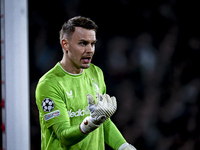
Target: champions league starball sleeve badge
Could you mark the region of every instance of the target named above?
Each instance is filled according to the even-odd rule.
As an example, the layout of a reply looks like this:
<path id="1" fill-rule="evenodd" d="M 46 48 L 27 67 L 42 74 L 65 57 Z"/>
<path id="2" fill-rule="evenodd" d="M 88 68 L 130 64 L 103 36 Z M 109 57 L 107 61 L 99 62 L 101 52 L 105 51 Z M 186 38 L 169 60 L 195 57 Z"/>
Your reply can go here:
<path id="1" fill-rule="evenodd" d="M 54 108 L 54 104 L 53 100 L 52 100 L 49 98 L 45 98 L 42 102 L 42 107 L 45 112 L 49 112 L 53 110 Z"/>

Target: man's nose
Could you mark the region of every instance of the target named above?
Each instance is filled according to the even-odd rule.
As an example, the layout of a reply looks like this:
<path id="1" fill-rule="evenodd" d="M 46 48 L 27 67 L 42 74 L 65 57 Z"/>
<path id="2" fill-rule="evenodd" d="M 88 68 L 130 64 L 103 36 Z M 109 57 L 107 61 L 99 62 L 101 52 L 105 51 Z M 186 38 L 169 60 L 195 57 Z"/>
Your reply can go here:
<path id="1" fill-rule="evenodd" d="M 86 47 L 86 52 L 94 53 L 95 47 L 96 46 L 94 46 L 90 44 L 89 43 Z"/>

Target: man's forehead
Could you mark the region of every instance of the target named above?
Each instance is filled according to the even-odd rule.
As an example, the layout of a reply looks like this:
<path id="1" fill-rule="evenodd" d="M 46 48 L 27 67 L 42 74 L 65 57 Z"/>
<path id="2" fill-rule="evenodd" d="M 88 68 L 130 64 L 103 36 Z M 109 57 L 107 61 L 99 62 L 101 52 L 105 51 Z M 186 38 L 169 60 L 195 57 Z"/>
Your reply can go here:
<path id="1" fill-rule="evenodd" d="M 73 37 L 76 38 L 78 40 L 84 39 L 85 40 L 93 40 L 91 41 L 96 40 L 96 32 L 93 30 L 86 29 L 81 27 L 75 27 L 75 30 L 72 36 L 73 39 Z"/>

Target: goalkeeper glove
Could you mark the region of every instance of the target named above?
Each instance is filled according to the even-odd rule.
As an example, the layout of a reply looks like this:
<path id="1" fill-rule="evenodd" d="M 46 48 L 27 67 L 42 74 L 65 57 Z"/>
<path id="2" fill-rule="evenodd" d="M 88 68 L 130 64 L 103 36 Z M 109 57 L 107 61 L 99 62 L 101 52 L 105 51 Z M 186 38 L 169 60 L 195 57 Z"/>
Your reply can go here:
<path id="1" fill-rule="evenodd" d="M 90 116 L 87 116 L 80 125 L 80 128 L 83 133 L 87 134 L 91 132 L 97 128 L 109 118 L 114 114 L 117 108 L 116 98 L 115 97 L 111 97 L 107 94 L 102 95 L 102 94 L 97 93 L 96 95 L 97 99 L 97 103 L 96 105 L 93 96 L 90 94 L 87 95 L 88 103 L 89 104 Z"/>
<path id="2" fill-rule="evenodd" d="M 125 143 L 121 145 L 118 150 L 136 150 L 136 148 L 130 144 L 126 143 Z"/>

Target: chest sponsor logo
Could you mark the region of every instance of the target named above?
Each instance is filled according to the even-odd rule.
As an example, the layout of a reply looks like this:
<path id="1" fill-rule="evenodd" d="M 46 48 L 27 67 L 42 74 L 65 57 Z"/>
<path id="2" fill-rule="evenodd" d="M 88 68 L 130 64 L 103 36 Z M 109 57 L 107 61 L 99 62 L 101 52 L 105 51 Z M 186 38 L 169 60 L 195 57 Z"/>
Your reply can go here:
<path id="1" fill-rule="evenodd" d="M 72 90 L 69 91 L 71 92 L 66 91 L 66 93 L 68 97 L 66 98 L 70 98 L 74 97 L 72 93 Z"/>
<path id="2" fill-rule="evenodd" d="M 90 114 L 89 107 L 87 106 L 86 105 L 85 109 L 81 110 L 80 108 L 78 111 L 74 112 L 71 110 L 68 111 L 69 117 L 71 118 L 75 117 L 82 116 Z"/>

